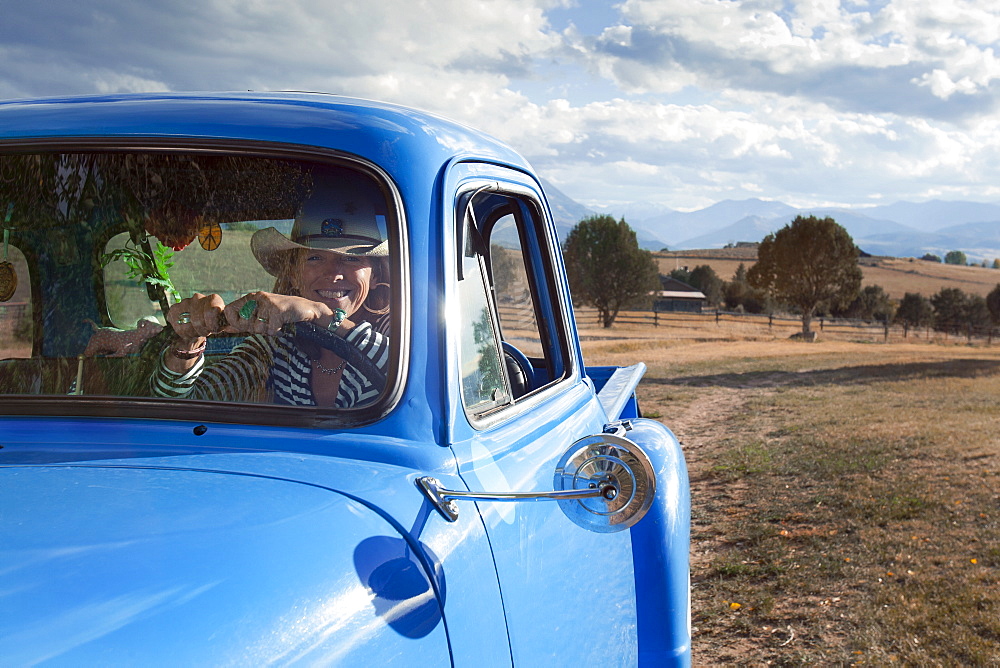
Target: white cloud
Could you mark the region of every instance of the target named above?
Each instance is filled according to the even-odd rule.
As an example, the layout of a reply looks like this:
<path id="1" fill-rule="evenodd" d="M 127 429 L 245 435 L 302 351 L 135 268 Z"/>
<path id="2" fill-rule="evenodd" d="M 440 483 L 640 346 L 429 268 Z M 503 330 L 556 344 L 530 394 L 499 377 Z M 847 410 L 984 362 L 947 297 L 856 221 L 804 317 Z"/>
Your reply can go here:
<path id="1" fill-rule="evenodd" d="M 914 81 L 919 85 L 928 87 L 936 97 L 946 100 L 957 92 L 967 94 L 972 94 L 976 91 L 977 87 L 967 76 L 959 81 L 953 81 L 946 71 L 937 69 L 923 75 Z"/>
<path id="2" fill-rule="evenodd" d="M 146 79 L 162 81 L 174 89 L 247 88 L 247 83 L 273 88 L 341 87 L 391 73 L 401 80 L 419 78 L 419 85 L 438 84 L 452 75 L 491 73 L 500 76 L 530 68 L 531 59 L 559 45 L 559 37 L 546 29 L 544 6 L 530 0 L 504 0 L 498 3 L 457 0 L 370 0 L 363 2 L 316 0 L 291 0 L 280 3 L 246 0 L 207 0 L 201 3 L 130 3 L 123 0 L 95 0 L 90 3 L 34 2 L 7 14 L 0 30 L 0 44 L 19 48 L 22 58 L 15 69 L 11 62 L 2 72 L 4 80 L 20 78 L 17 68 L 29 72 L 41 63 L 64 63 L 67 72 L 101 68 L 147 71 Z"/>
<path id="3" fill-rule="evenodd" d="M 1000 93 L 1000 6 L 978 0 L 798 0 L 626 0 L 617 6 L 617 19 L 587 34 L 573 25 L 558 33 L 548 22 L 547 10 L 587 12 L 589 2 L 566 0 L 303 0 L 205 0 L 201 3 L 50 0 L 23 4 L 0 24 L 0 97 L 74 93 L 166 90 L 318 90 L 396 102 L 440 113 L 485 130 L 513 144 L 568 195 L 592 202 L 651 200 L 686 209 L 720 199 L 762 195 L 796 202 L 858 202 L 881 196 L 898 199 L 944 189 L 958 195 L 995 196 L 1000 178 L 1000 126 L 992 120 Z"/>
<path id="4" fill-rule="evenodd" d="M 687 209 L 718 199 L 762 195 L 805 203 L 864 202 L 883 193 L 899 193 L 893 199 L 922 197 L 937 185 L 949 183 L 955 196 L 982 197 L 989 183 L 1000 181 L 996 158 L 1000 150 L 996 122 L 984 123 L 961 129 L 944 127 L 922 119 L 884 115 L 835 113 L 822 104 L 757 96 L 758 114 L 706 105 L 670 105 L 621 99 L 575 107 L 564 102 L 546 107 L 531 106 L 530 122 L 500 128 L 567 194 L 596 205 L 598 198 L 628 201 L 627 194 Z"/>
<path id="5" fill-rule="evenodd" d="M 163 91 L 166 87 L 164 82 L 112 71 L 96 71 L 86 74 L 97 93 L 146 92 Z"/>
<path id="6" fill-rule="evenodd" d="M 728 0 L 627 0 L 622 6 L 622 24 L 608 27 L 602 35 L 586 44 L 593 70 L 614 78 L 623 89 L 634 92 L 676 92 L 684 86 L 729 87 L 824 99 L 845 111 L 879 110 L 920 115 L 929 108 L 940 116 L 958 118 L 995 109 L 1000 73 L 993 46 L 1000 35 L 1000 7 L 958 0 L 892 0 L 875 11 L 859 11 L 860 5 L 817 0 L 789 5 L 778 2 L 736 2 Z M 956 92 L 982 96 L 976 104 L 959 106 L 939 104 Z"/>

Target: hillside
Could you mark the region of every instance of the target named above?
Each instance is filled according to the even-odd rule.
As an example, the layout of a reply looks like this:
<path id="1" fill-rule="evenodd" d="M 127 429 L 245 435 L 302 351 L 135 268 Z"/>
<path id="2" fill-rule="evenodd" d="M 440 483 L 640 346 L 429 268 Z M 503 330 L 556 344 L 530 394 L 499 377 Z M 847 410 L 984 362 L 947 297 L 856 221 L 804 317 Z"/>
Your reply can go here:
<path id="1" fill-rule="evenodd" d="M 907 292 L 916 292 L 929 297 L 944 288 L 958 288 L 968 293 L 985 296 L 1000 283 L 1000 270 L 988 268 L 950 265 L 909 258 L 873 257 L 861 259 L 865 285 L 880 285 L 893 299 L 899 299 Z M 743 263 L 748 270 L 756 260 L 756 248 L 732 248 L 662 252 L 654 253 L 662 273 L 666 274 L 676 268 L 686 266 L 690 269 L 707 263 L 723 280 L 731 280 L 739 264 Z"/>
<path id="2" fill-rule="evenodd" d="M 1000 205 L 961 201 L 899 202 L 888 206 L 823 207 L 795 208 L 778 201 L 758 199 L 726 200 L 697 211 L 677 211 L 642 203 L 632 203 L 622 208 L 630 213 L 625 218 L 639 235 L 642 247 L 651 250 L 720 248 L 739 241 L 758 241 L 786 225 L 797 215 L 831 217 L 846 229 L 860 248 L 873 255 L 899 257 L 919 257 L 929 252 L 943 257 L 949 250 L 962 250 L 973 261 L 991 261 L 1000 256 Z"/>

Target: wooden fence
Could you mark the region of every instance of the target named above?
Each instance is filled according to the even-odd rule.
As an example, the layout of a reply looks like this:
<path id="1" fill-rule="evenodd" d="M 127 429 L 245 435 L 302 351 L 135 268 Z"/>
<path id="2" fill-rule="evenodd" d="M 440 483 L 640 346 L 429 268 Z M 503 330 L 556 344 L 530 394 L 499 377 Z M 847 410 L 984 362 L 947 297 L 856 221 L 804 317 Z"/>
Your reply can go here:
<path id="1" fill-rule="evenodd" d="M 621 311 L 612 327 L 644 327 L 663 328 L 666 333 L 672 330 L 690 329 L 706 330 L 715 329 L 748 335 L 773 336 L 786 339 L 801 330 L 801 318 L 784 315 L 754 314 L 714 310 L 699 312 Z M 968 328 L 964 331 L 955 333 L 940 332 L 928 327 L 905 330 L 901 325 L 850 319 L 841 319 L 818 317 L 813 320 L 812 329 L 820 336 L 868 341 L 900 341 L 912 338 L 916 340 L 961 341 L 991 344 L 999 334 L 996 328 Z M 602 324 L 596 309 L 583 307 L 575 309 L 578 324 L 589 329 Z"/>

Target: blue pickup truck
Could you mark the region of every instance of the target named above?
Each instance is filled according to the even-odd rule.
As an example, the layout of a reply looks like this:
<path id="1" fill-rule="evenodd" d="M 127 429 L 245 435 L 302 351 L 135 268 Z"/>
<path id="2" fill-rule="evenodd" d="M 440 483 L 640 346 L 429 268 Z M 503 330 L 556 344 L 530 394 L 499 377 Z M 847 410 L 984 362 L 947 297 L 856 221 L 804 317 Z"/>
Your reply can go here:
<path id="1" fill-rule="evenodd" d="M 689 483 L 679 443 L 666 427 L 641 416 L 634 391 L 646 368 L 585 367 L 553 220 L 539 180 L 522 157 L 495 139 L 436 116 L 396 106 L 328 95 L 239 93 L 94 96 L 0 102 L 0 395 L 0 655 L 6 665 L 249 665 L 578 666 L 689 665 Z"/>

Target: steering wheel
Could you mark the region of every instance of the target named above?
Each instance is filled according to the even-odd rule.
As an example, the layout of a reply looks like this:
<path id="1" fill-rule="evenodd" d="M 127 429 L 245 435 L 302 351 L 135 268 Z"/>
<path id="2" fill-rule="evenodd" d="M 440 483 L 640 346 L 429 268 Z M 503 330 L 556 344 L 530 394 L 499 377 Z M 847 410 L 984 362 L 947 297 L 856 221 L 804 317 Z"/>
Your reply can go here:
<path id="1" fill-rule="evenodd" d="M 511 384 L 511 391 L 515 399 L 520 397 L 534 389 L 533 367 L 524 353 L 506 341 L 502 341 L 502 348 Z"/>
<path id="2" fill-rule="evenodd" d="M 325 328 L 303 322 L 284 326 L 281 330 L 291 335 L 297 335 L 333 352 L 359 371 L 376 386 L 384 388 L 387 381 L 387 375 L 359 349 L 341 337 Z M 137 357 L 152 370 L 155 366 L 155 359 L 169 342 L 174 334 L 170 327 L 165 327 L 162 331 L 147 340 L 143 345 Z M 141 386 L 137 383 L 135 387 L 120 393 L 127 396 L 131 395 L 140 396 Z M 136 374 L 136 379 L 148 378 L 148 375 Z"/>
<path id="3" fill-rule="evenodd" d="M 359 370 L 367 379 L 380 388 L 384 388 L 387 381 L 387 375 L 369 358 L 359 349 L 335 333 L 307 322 L 301 322 L 281 328 L 284 332 L 301 337 L 335 353 L 349 364 Z"/>

